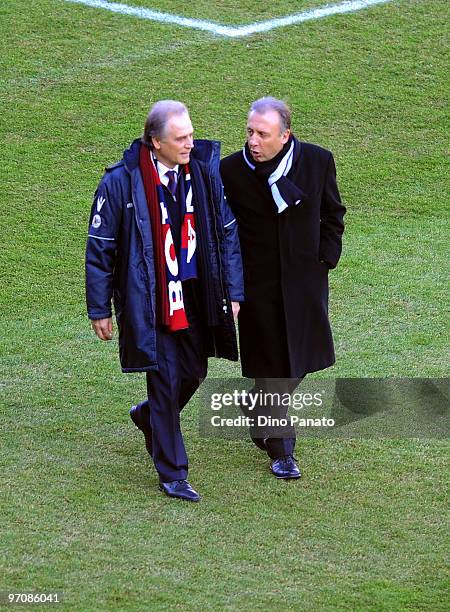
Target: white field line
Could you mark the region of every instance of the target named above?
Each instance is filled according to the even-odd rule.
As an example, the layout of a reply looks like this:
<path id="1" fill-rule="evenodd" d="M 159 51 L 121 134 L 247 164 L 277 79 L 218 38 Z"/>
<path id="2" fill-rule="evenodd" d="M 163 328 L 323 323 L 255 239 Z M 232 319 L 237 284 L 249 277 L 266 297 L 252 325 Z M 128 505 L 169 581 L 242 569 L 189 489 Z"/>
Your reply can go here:
<path id="1" fill-rule="evenodd" d="M 204 20 L 195 19 L 135 6 L 131 6 L 121 3 L 110 2 L 106 0 L 65 0 L 70 2 L 103 9 L 122 14 L 134 16 L 139 18 L 203 30 L 226 37 L 242 37 L 256 33 L 265 32 L 280 27 L 291 25 L 332 15 L 350 13 L 375 5 L 389 2 L 392 0 L 349 0 L 339 3 L 310 9 L 303 12 L 290 15 L 280 18 L 238 26 L 229 26 Z"/>

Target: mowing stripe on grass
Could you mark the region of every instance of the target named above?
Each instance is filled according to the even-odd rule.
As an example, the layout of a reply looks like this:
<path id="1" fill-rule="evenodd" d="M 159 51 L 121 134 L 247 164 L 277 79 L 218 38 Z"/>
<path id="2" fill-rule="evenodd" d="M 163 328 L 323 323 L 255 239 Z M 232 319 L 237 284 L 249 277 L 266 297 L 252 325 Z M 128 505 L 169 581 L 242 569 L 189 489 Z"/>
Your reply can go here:
<path id="1" fill-rule="evenodd" d="M 392 0 L 351 0 L 340 3 L 307 10 L 303 12 L 290 15 L 280 18 L 234 27 L 204 20 L 195 19 L 139 7 L 131 6 L 125 4 L 110 2 L 106 0 L 65 0 L 74 3 L 81 4 L 96 8 L 100 8 L 126 15 L 131 15 L 139 18 L 166 23 L 172 23 L 180 26 L 198 29 L 227 37 L 241 37 L 271 30 L 275 28 L 296 24 L 337 14 L 351 13 L 374 5 L 387 3 Z"/>
<path id="2" fill-rule="evenodd" d="M 95 69 L 112 71 L 117 68 L 120 69 L 124 66 L 131 65 L 150 59 L 155 61 L 155 57 L 163 57 L 168 54 L 184 49 L 190 46 L 198 46 L 200 43 L 196 40 L 182 40 L 173 41 L 166 45 L 161 45 L 156 48 L 151 48 L 145 52 L 116 55 L 111 55 L 102 59 L 77 62 L 72 62 L 68 65 L 58 65 L 58 67 L 45 67 L 45 69 L 30 76 L 7 78 L 0 78 L 0 87 L 5 89 L 17 87 L 42 87 L 47 85 L 54 86 L 58 86 L 68 83 L 72 83 L 91 73 Z"/>

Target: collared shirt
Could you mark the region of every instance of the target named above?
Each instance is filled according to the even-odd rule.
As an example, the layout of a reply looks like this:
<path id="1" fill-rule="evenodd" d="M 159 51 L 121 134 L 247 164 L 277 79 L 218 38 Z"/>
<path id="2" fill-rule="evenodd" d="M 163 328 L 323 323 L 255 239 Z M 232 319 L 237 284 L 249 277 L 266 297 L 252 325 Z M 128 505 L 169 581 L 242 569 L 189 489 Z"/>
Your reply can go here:
<path id="1" fill-rule="evenodd" d="M 183 221 L 180 207 L 177 202 L 177 199 L 171 195 L 169 191 L 167 191 L 166 203 L 170 218 L 170 222 L 175 251 L 178 255 L 180 251 L 181 241 L 181 231 L 182 221 Z M 168 189 L 168 185 L 169 179 L 166 172 L 175 171 L 175 178 L 178 183 L 179 175 L 179 167 L 178 163 L 173 169 L 168 167 L 157 159 L 155 164 L 162 184 Z"/>
<path id="2" fill-rule="evenodd" d="M 156 165 L 157 167 L 158 173 L 162 184 L 167 187 L 168 185 L 169 179 L 167 175 L 167 172 L 171 171 L 175 171 L 176 175 L 176 179 L 178 182 L 179 165 L 177 164 L 174 168 L 170 168 L 165 165 L 160 161 L 158 160 Z"/>

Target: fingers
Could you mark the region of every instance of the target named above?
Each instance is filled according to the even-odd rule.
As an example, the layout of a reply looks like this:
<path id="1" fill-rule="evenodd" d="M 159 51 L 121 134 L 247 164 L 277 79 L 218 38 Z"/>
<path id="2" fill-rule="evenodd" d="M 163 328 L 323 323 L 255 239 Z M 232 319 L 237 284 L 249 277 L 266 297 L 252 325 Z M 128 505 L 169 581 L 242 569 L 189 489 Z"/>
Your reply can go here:
<path id="1" fill-rule="evenodd" d="M 240 309 L 240 305 L 239 302 L 232 302 L 232 308 L 233 316 L 234 320 L 236 320 Z"/>
<path id="2" fill-rule="evenodd" d="M 112 318 L 106 318 L 108 319 L 92 320 L 91 323 L 92 327 L 99 339 L 106 341 L 111 340 L 113 335 L 113 329 Z"/>
<path id="3" fill-rule="evenodd" d="M 107 319 L 108 324 L 107 325 L 107 334 L 110 340 L 112 338 L 113 332 L 112 318 L 108 318 L 110 319 Z"/>

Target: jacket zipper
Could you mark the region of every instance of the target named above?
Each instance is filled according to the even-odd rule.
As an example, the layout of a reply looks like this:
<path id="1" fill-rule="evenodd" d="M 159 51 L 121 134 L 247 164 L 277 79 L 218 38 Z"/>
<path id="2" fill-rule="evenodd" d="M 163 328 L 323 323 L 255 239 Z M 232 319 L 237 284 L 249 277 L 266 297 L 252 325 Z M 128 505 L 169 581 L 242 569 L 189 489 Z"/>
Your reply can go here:
<path id="1" fill-rule="evenodd" d="M 141 220 L 139 216 L 139 210 L 137 204 L 137 198 L 135 197 L 134 184 L 134 177 L 131 176 L 132 190 L 131 188 L 132 194 L 132 199 L 134 207 L 134 213 L 135 220 L 137 224 L 139 233 L 141 237 L 142 245 L 144 245 L 144 243 Z M 148 289 L 149 296 L 151 308 L 153 316 L 153 320 L 156 327 L 156 316 L 155 305 L 151 293 L 151 286 L 149 286 Z M 147 269 L 147 263 L 145 255 L 145 250 L 143 246 L 143 256 Z"/>

